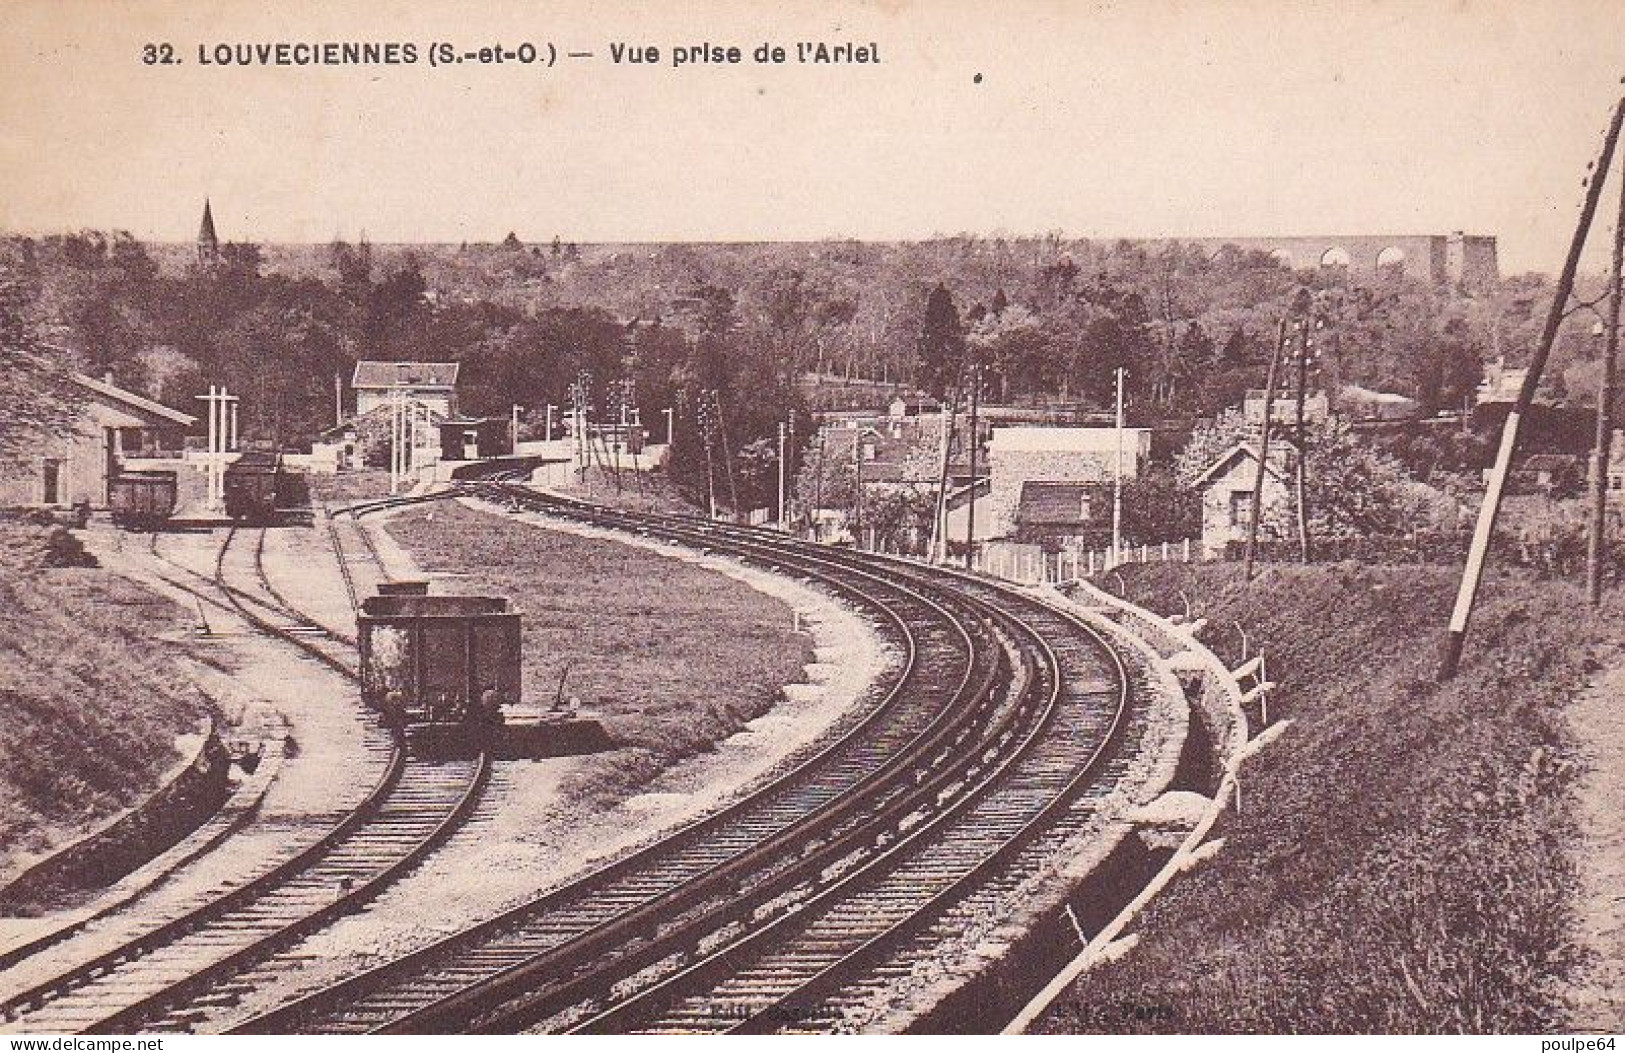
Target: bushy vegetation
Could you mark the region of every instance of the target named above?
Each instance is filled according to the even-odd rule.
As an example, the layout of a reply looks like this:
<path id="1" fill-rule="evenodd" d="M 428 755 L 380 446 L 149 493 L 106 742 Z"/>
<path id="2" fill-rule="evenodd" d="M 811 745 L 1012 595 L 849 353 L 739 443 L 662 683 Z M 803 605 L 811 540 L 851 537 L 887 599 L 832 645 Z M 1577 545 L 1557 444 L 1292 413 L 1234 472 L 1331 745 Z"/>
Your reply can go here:
<path id="1" fill-rule="evenodd" d="M 376 246 L 338 242 L 328 246 L 226 245 L 217 262 L 200 266 L 189 246 L 147 246 L 125 234 L 84 233 L 0 242 L 0 264 L 17 282 L 29 313 L 84 369 L 183 407 L 212 382 L 224 382 L 246 399 L 245 438 L 299 444 L 333 421 L 333 379 L 345 385 L 357 358 L 459 360 L 468 412 L 505 415 L 518 403 L 525 437 L 538 435 L 548 404 L 561 416 L 572 384 L 584 377 L 595 416 L 613 419 L 625 401 L 658 433 L 667 407 L 678 417 L 670 474 L 691 498 L 705 492 L 708 473 L 700 418 L 714 391 L 721 424 L 712 431 L 713 461 L 733 463 L 724 501 L 757 508 L 773 502 L 777 423 L 796 419 L 793 471 L 813 436 L 798 377 L 899 381 L 946 395 L 963 409 L 966 364 L 980 363 L 988 400 L 1108 406 L 1116 367 L 1126 367 L 1131 423 L 1209 417 L 1262 383 L 1279 319 L 1301 287 L 1312 292 L 1321 336 L 1313 383 L 1335 389 L 1350 382 L 1414 396 L 1425 410 L 1459 407 L 1493 352 L 1520 362 L 1532 345 L 1549 288 L 1542 277 L 1518 277 L 1472 296 L 1400 275 L 1352 277 L 1341 269 L 1289 271 L 1262 253 L 1119 242 L 958 237 L 911 244 L 569 245 Z M 1553 393 L 1588 384 L 1598 349 L 1577 320 L 1565 328 L 1549 376 Z M 1419 465 L 1463 460 L 1462 452 L 1406 448 Z"/>
<path id="2" fill-rule="evenodd" d="M 783 685 L 797 680 L 810 655 L 805 638 L 794 633 L 786 605 L 728 577 L 635 548 L 543 530 L 452 504 L 417 507 L 390 520 L 387 528 L 426 570 L 460 572 L 469 591 L 509 596 L 524 614 L 524 692 L 532 703 L 551 706 L 560 686 L 601 720 L 618 749 L 589 760 L 575 779 L 578 791 L 621 796 L 672 762 L 707 750 L 771 707 Z"/>
<path id="3" fill-rule="evenodd" d="M 1211 623 L 1205 637 L 1232 662 L 1240 660 L 1236 621 L 1268 656 L 1271 719 L 1294 722 L 1282 737 L 1242 769 L 1242 808 L 1220 824 L 1225 847 L 1214 859 L 1176 881 L 1145 915 L 1141 943 L 1129 956 L 1085 975 L 1043 1024 L 1050 1031 L 1287 1032 L 1538 1032 L 1555 1026 L 1558 994 L 1576 956 L 1564 933 L 1574 877 L 1560 847 L 1572 833 L 1565 803 L 1571 772 L 1562 708 L 1593 668 L 1594 654 L 1621 642 L 1619 600 L 1596 617 L 1576 616 L 1583 600 L 1576 586 L 1503 574 L 1488 580 L 1459 677 L 1436 683 L 1437 649 L 1456 583 L 1455 570 L 1342 566 L 1274 567 L 1248 586 L 1235 566 L 1152 566 L 1124 568 L 1128 591 L 1135 601 L 1163 611 L 1183 611 L 1182 591 Z"/>
<path id="4" fill-rule="evenodd" d="M 95 821 L 139 801 L 176 760 L 175 736 L 196 731 L 212 704 L 178 673 L 170 649 L 154 636 L 185 622 L 185 614 L 167 601 L 105 571 L 84 566 L 83 550 L 60 526 L 0 516 L 0 743 L 0 875 L 22 855 L 42 851 L 88 829 Z"/>

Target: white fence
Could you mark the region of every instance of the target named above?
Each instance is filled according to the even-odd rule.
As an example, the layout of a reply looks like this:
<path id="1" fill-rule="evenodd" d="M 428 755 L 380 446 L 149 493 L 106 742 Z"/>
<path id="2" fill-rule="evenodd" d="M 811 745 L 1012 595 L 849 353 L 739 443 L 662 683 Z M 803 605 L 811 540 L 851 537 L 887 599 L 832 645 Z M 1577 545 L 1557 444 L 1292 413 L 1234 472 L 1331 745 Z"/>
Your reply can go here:
<path id="1" fill-rule="evenodd" d="M 1122 564 L 1156 562 L 1190 562 L 1201 547 L 1190 538 L 1179 542 L 1164 542 L 1158 545 L 1125 546 L 1120 558 L 1114 562 L 1110 549 L 1084 551 L 1068 550 L 1049 554 L 1037 545 L 997 542 L 989 543 L 978 549 L 974 561 L 974 569 L 999 578 L 1025 584 L 1059 584 L 1096 577 Z"/>

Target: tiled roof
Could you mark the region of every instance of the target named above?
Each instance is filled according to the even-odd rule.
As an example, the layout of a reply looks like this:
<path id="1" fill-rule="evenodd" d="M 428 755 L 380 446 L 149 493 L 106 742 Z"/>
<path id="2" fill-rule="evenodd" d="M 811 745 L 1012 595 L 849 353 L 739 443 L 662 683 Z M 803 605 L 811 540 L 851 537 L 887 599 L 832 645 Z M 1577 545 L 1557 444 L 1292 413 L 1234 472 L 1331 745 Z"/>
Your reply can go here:
<path id="1" fill-rule="evenodd" d="M 430 387 L 451 389 L 456 385 L 460 364 L 456 362 L 395 362 L 362 360 L 356 363 L 352 384 L 356 389 L 386 389 L 396 387 L 426 388 Z"/>
<path id="2" fill-rule="evenodd" d="M 95 393 L 151 416 L 161 418 L 171 424 L 181 426 L 189 426 L 196 423 L 197 418 L 101 380 L 77 372 L 73 377 L 75 382 Z"/>
<path id="3" fill-rule="evenodd" d="M 1109 487 L 1096 483 L 1030 480 L 1023 482 L 1015 519 L 1022 525 L 1071 526 L 1094 525 L 1110 514 Z"/>

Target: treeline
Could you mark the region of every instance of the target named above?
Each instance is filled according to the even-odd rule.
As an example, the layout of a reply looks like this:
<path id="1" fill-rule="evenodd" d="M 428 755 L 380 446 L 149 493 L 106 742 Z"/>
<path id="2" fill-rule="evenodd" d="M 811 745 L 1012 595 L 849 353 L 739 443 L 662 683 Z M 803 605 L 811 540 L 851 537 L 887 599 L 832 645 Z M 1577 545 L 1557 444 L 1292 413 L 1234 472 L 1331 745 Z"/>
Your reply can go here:
<path id="1" fill-rule="evenodd" d="M 359 358 L 461 361 L 464 407 L 473 414 L 505 414 L 516 404 L 533 432 L 548 406 L 567 406 L 571 384 L 587 374 L 590 399 L 601 417 L 626 395 L 659 437 L 667 407 L 677 412 L 675 476 L 693 488 L 705 485 L 705 446 L 699 406 L 714 399 L 722 417 L 711 433 L 714 459 L 725 444 L 741 506 L 769 501 L 778 422 L 795 417 L 801 440 L 812 432 L 794 381 L 805 373 L 901 382 L 942 393 L 962 384 L 967 365 L 980 363 L 987 399 L 1109 406 L 1115 368 L 1127 369 L 1130 413 L 1135 422 L 1211 416 L 1262 382 L 1277 322 L 1299 287 L 1312 291 L 1322 323 L 1315 380 L 1330 387 L 1352 382 L 1416 397 L 1427 410 L 1460 406 L 1495 356 L 1521 362 L 1537 334 L 1548 288 L 1541 278 L 1516 279 L 1473 297 L 1398 275 L 1364 279 L 1331 269 L 1291 273 L 1263 253 L 1042 239 L 949 238 L 914 244 L 857 243 L 633 246 L 522 245 L 386 247 L 338 242 L 323 247 L 229 244 L 206 266 L 180 246 L 147 246 L 126 234 L 82 233 L 4 242 L 4 262 L 49 344 L 65 349 L 79 367 L 184 408 L 211 383 L 224 382 L 245 398 L 244 433 L 251 439 L 297 445 L 334 422 L 334 377 L 344 386 Z M 1597 350 L 1576 319 L 1566 330 L 1550 377 L 1556 394 L 1590 384 Z"/>

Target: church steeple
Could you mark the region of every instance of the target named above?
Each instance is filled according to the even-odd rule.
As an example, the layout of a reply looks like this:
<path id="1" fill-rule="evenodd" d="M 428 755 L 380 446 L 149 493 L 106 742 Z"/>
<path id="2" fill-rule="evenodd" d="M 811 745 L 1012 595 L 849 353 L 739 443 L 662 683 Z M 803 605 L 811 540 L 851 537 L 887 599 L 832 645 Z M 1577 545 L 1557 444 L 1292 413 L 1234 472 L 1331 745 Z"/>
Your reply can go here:
<path id="1" fill-rule="evenodd" d="M 212 263 L 217 261 L 219 253 L 218 240 L 212 215 L 211 204 L 207 196 L 197 240 L 197 257 L 199 263 Z"/>

